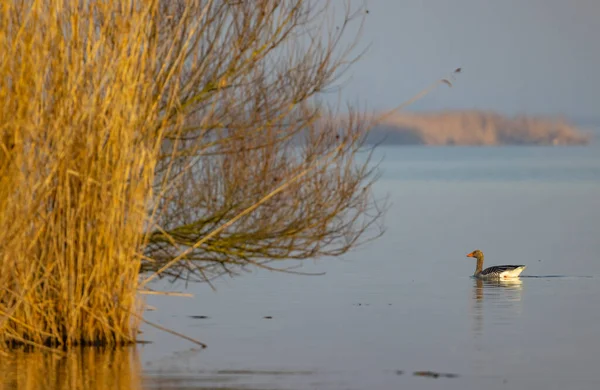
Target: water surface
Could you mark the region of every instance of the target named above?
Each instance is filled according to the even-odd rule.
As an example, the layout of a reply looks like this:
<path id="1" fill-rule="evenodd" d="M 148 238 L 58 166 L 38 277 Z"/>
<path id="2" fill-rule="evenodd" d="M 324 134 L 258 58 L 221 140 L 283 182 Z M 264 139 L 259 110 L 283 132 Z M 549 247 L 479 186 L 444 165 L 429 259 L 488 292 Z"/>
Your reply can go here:
<path id="1" fill-rule="evenodd" d="M 157 342 L 144 347 L 142 354 L 148 378 L 184 375 L 190 386 L 345 389 L 409 387 L 478 388 L 599 388 L 597 369 L 600 358 L 600 163 L 600 148 L 592 146 L 555 148 L 517 147 L 489 148 L 381 148 L 383 177 L 377 186 L 378 195 L 388 194 L 393 203 L 386 218 L 387 232 L 383 238 L 340 259 L 306 263 L 302 270 L 327 273 L 318 277 L 302 277 L 260 271 L 237 279 L 220 281 L 216 294 L 201 285 L 189 288 L 196 293 L 196 299 L 155 298 L 153 304 L 161 309 L 148 317 L 209 343 L 207 351 L 176 356 L 190 346 L 185 341 L 151 331 L 146 335 Z M 518 284 L 480 283 L 469 277 L 475 264 L 464 255 L 477 247 L 485 252 L 487 264 L 523 263 L 529 266 Z M 414 376 L 421 371 L 456 374 L 453 378 Z M 193 319 L 189 315 L 203 315 L 209 318 Z"/>
<path id="2" fill-rule="evenodd" d="M 300 276 L 259 271 L 236 278 L 218 280 L 215 293 L 206 285 L 189 285 L 187 291 L 195 294 L 194 298 L 148 296 L 148 303 L 157 308 L 146 318 L 209 344 L 207 349 L 198 352 L 190 342 L 145 326 L 143 338 L 154 343 L 139 347 L 120 360 L 118 378 L 129 372 L 125 388 L 170 389 L 180 388 L 277 389 L 388 389 L 393 388 L 432 389 L 600 389 L 600 329 L 600 147 L 594 145 L 586 147 L 513 147 L 491 148 L 460 147 L 450 148 L 405 147 L 381 148 L 383 175 L 376 188 L 378 196 L 388 195 L 392 203 L 386 218 L 387 232 L 382 238 L 339 259 L 304 262 L 303 272 L 327 272 L 322 276 Z M 518 283 L 485 283 L 471 278 L 475 261 L 464 256 L 475 248 L 485 251 L 486 265 L 520 263 L 528 265 Z M 183 285 L 170 286 L 161 281 L 153 287 L 183 290 Z"/>

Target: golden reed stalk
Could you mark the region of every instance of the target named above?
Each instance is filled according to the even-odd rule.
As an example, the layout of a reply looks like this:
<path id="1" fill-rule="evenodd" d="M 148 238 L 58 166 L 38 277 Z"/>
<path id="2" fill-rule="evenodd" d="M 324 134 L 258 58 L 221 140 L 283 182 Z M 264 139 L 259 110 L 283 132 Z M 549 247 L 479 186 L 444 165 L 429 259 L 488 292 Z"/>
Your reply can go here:
<path id="1" fill-rule="evenodd" d="M 0 225 L 0 347 L 26 345 L 61 347 L 76 345 L 112 345 L 135 342 L 138 326 L 140 307 L 137 294 L 140 261 L 139 257 L 151 194 L 158 147 L 162 141 L 158 102 L 166 96 L 157 93 L 153 75 L 157 74 L 156 42 L 150 30 L 157 13 L 158 1 L 130 1 L 28 0 L 3 2 L 0 8 Z"/>

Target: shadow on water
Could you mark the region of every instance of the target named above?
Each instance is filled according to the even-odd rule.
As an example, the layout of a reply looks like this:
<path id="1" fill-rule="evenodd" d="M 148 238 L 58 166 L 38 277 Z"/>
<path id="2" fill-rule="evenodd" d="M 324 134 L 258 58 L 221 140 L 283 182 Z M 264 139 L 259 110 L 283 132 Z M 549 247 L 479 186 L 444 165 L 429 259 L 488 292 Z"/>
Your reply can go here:
<path id="1" fill-rule="evenodd" d="M 231 390 L 249 390 L 270 388 L 273 386 L 267 386 L 260 384 L 261 378 L 276 377 L 286 377 L 300 375 L 312 375 L 312 372 L 298 371 L 258 370 L 193 370 L 189 372 L 177 372 L 167 373 L 159 371 L 146 371 L 144 377 L 144 389 L 177 389 L 184 388 L 190 390 L 213 389 L 217 388 Z M 249 382 L 259 382 L 254 384 Z"/>

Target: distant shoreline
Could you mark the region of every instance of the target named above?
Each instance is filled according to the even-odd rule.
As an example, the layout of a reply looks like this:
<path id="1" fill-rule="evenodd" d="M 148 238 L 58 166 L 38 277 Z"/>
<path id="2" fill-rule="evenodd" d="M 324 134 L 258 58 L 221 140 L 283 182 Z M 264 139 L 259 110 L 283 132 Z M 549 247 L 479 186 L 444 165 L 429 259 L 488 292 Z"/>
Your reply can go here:
<path id="1" fill-rule="evenodd" d="M 588 145 L 592 139 L 592 131 L 585 132 L 577 126 L 560 117 L 520 116 L 511 117 L 488 111 L 466 110 L 468 111 L 449 111 L 434 113 L 396 113 L 387 117 L 376 125 L 369 134 L 366 141 L 369 144 L 396 145 L 451 146 L 495 146 L 512 145 L 535 146 L 561 146 Z"/>

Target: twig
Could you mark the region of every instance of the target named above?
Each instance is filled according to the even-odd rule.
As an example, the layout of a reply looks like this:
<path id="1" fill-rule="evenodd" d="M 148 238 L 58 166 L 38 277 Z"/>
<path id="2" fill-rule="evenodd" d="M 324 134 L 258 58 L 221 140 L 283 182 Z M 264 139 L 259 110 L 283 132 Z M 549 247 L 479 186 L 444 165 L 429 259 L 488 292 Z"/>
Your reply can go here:
<path id="1" fill-rule="evenodd" d="M 198 345 L 203 349 L 204 349 L 208 346 L 207 345 L 195 339 L 175 331 L 149 321 L 135 314 L 133 314 L 139 318 L 144 322 L 149 325 L 158 329 L 174 335 L 180 337 L 184 339 L 192 342 Z"/>
<path id="2" fill-rule="evenodd" d="M 304 176 L 318 165 L 337 153 L 342 149 L 345 143 L 341 143 L 339 146 L 332 150 L 324 156 L 316 160 L 305 169 L 287 181 L 284 182 L 274 190 L 249 207 L 244 210 L 228 221 L 212 231 L 183 252 L 181 254 L 170 261 L 145 280 L 140 283 L 140 288 L 143 288 L 147 284 L 173 265 L 178 262 L 194 250 L 198 248 L 207 241 L 227 228 L 246 215 L 252 212 L 264 203 L 285 189 L 293 183 Z"/>
<path id="3" fill-rule="evenodd" d="M 381 122 L 381 121 L 395 112 L 401 110 L 419 100 L 427 95 L 437 88 L 441 84 L 445 84 L 452 88 L 452 83 L 449 81 L 454 79 L 454 74 L 461 73 L 462 69 L 458 68 L 451 73 L 448 77 L 437 80 L 436 82 L 424 89 L 415 95 L 410 99 L 402 103 L 396 107 L 380 115 L 375 118 L 375 123 Z"/>
<path id="4" fill-rule="evenodd" d="M 141 294 L 148 295 L 162 295 L 167 296 L 188 297 L 194 297 L 194 295 L 189 293 L 169 292 L 162 291 L 144 290 L 139 290 L 137 291 Z"/>

